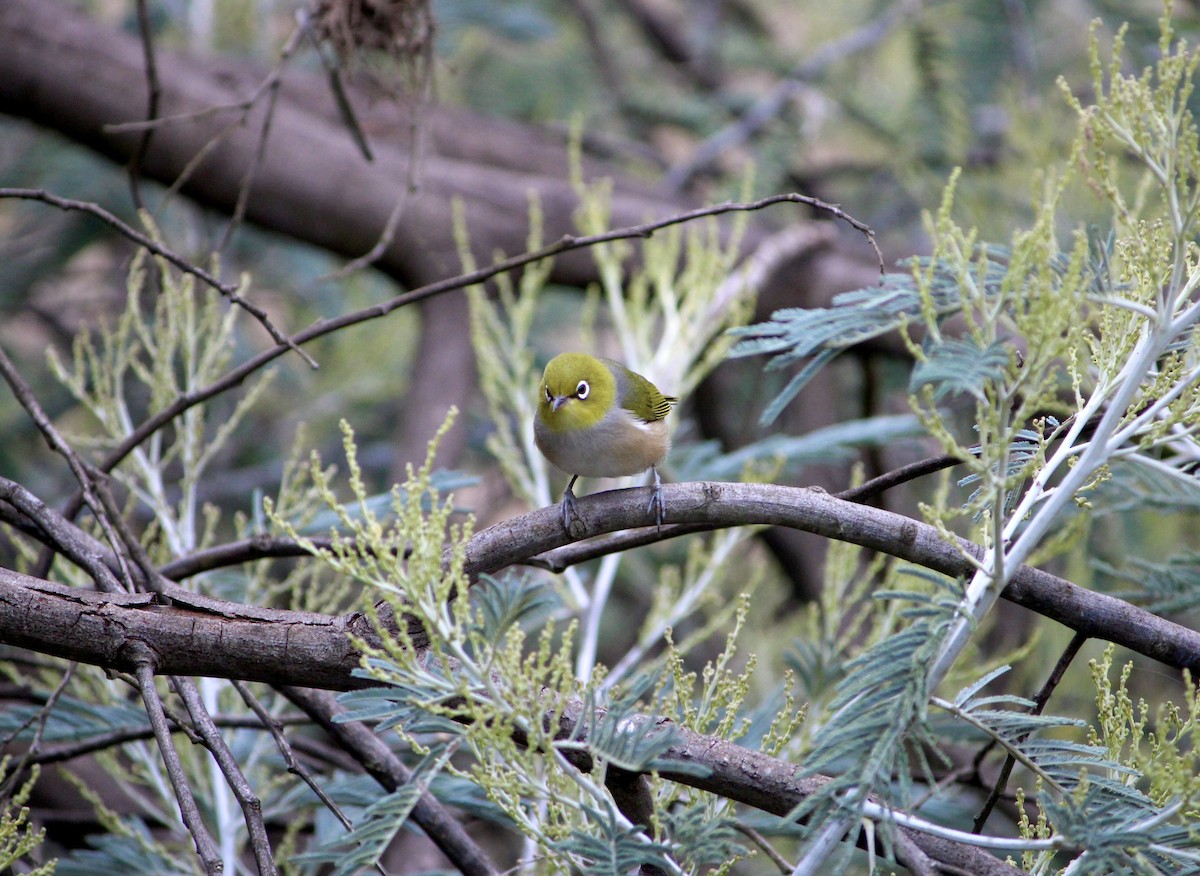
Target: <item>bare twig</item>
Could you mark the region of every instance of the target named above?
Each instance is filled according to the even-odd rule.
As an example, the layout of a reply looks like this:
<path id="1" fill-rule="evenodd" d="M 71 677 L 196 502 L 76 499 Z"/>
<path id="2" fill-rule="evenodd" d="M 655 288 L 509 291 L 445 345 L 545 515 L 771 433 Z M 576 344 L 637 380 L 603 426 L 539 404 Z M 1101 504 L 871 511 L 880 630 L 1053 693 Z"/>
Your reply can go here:
<path id="1" fill-rule="evenodd" d="M 263 819 L 261 801 L 254 792 L 204 704 L 193 679 L 183 676 L 170 676 L 170 682 L 183 701 L 194 727 L 206 749 L 211 753 L 227 783 L 238 801 L 243 813 L 251 846 L 260 876 L 273 876 L 277 872 L 265 823 Z"/>
<path id="2" fill-rule="evenodd" d="M 858 502 L 865 502 L 899 485 L 954 466 L 963 461 L 957 456 L 946 454 L 917 461 L 886 472 L 859 485 L 834 493 L 836 497 L 847 501 Z"/>
<path id="3" fill-rule="evenodd" d="M 239 284 L 222 283 L 218 278 L 124 222 L 98 204 L 60 197 L 41 189 L 0 188 L 0 198 L 9 198 L 38 201 L 64 210 L 83 212 L 96 217 L 135 243 L 167 261 L 183 272 L 192 275 L 211 287 L 234 304 L 253 316 L 267 332 L 273 341 L 284 348 L 298 353 L 310 367 L 317 368 L 317 363 L 295 343 L 275 327 L 264 310 L 253 304 L 238 294 Z"/>
<path id="4" fill-rule="evenodd" d="M 627 84 L 617 60 L 620 56 L 613 48 L 605 34 L 598 15 L 589 0 L 571 0 L 570 7 L 581 28 L 583 38 L 589 50 L 590 59 L 603 85 L 603 90 L 614 99 L 618 105 L 626 105 L 630 103 Z"/>
<path id="5" fill-rule="evenodd" d="M 0 373 L 13 391 L 14 396 L 26 411 L 45 439 L 49 447 L 64 458 L 80 487 L 80 496 L 92 511 L 114 551 L 118 564 L 122 581 L 128 589 L 133 589 L 133 580 L 121 548 L 122 542 L 114 528 L 114 519 L 109 515 L 95 492 L 92 476 L 84 462 L 53 425 L 34 394 L 4 350 L 0 346 Z M 45 530 L 47 524 L 62 534 L 66 528 L 58 525 L 59 521 L 53 520 L 54 514 L 42 504 L 43 510 L 40 517 L 34 518 Z M 103 576 L 95 582 L 101 587 L 112 584 L 108 576 Z M 12 493 L 5 497 L 12 501 Z"/>
<path id="6" fill-rule="evenodd" d="M 304 30 L 301 26 L 297 26 L 282 49 L 278 60 L 266 82 L 267 105 L 261 128 L 258 147 L 255 151 L 252 162 L 241 181 L 233 213 L 220 241 L 215 249 L 220 252 L 228 246 L 236 230 L 244 220 L 250 192 L 255 177 L 264 157 L 272 123 L 277 105 L 282 80 L 279 72 L 294 52 L 303 36 Z"/>
<path id="7" fill-rule="evenodd" d="M 83 756 L 131 742 L 153 738 L 153 730 L 148 724 L 144 726 L 129 727 L 98 734 L 74 742 L 44 747 L 31 758 L 30 763 L 43 765 L 66 762 Z M 212 719 L 218 727 L 262 730 L 262 725 L 258 719 L 244 716 L 217 716 Z M 312 754 L 318 759 L 328 762 L 327 752 L 310 747 L 305 740 L 295 747 Z M 279 720 L 278 724 L 309 724 L 306 718 L 293 717 Z M 187 732 L 190 728 L 176 724 L 173 716 L 167 715 L 173 726 L 173 732 Z"/>
<path id="8" fill-rule="evenodd" d="M 24 533 L 42 545 L 58 553 L 90 573 L 93 567 L 87 565 L 96 560 L 115 576 L 121 575 L 122 567 L 116 551 L 78 526 L 64 519 L 56 512 L 45 506 L 25 488 L 0 478 L 0 493 L 13 494 L 19 502 L 10 505 L 0 501 L 0 521 Z M 137 563 L 132 567 L 126 567 L 132 574 L 136 588 L 152 591 L 161 590 L 169 584 L 159 572 L 148 578 Z M 20 503 L 28 509 L 40 507 L 43 515 L 35 519 L 19 508 Z M 117 591 L 123 589 L 118 578 L 113 577 Z M 123 520 L 118 514 L 115 518 L 128 533 Z M 49 531 L 41 522 L 47 522 Z"/>
<path id="9" fill-rule="evenodd" d="M 129 588 L 134 589 L 136 583 L 124 561 L 124 553 L 128 552 L 141 574 L 137 580 L 144 584 L 148 589 L 161 594 L 170 583 L 157 572 L 144 546 L 125 520 L 109 486 L 107 474 L 96 471 L 88 465 L 88 473 L 92 478 L 91 485 L 107 516 L 120 539 L 123 550 L 114 550 L 115 559 L 120 565 L 129 582 Z"/>
<path id="10" fill-rule="evenodd" d="M 264 559 L 302 557 L 311 555 L 311 551 L 297 541 L 287 537 L 262 534 L 200 550 L 168 562 L 158 569 L 159 574 L 174 581 L 180 581 L 204 572 Z M 317 536 L 309 539 L 315 548 L 333 549 L 334 538 Z M 343 544 L 352 545 L 354 540 L 343 540 Z M 406 548 L 404 553 L 407 558 L 410 549 Z"/>
<path id="11" fill-rule="evenodd" d="M 782 874 L 789 874 L 793 871 L 793 867 L 757 830 L 739 821 L 735 821 L 733 827 L 747 837 L 760 849 L 766 854 Z"/>
<path id="12" fill-rule="evenodd" d="M 692 35 L 704 39 L 694 19 L 688 22 L 689 27 L 683 28 L 665 12 L 672 7 L 639 0 L 623 0 L 618 4 L 654 49 L 669 63 L 671 72 L 681 71 L 693 84 L 706 91 L 714 90 L 721 84 L 711 67 L 689 43 L 687 36 Z M 685 9 L 689 18 L 701 13 L 699 8 L 701 4 L 691 4 Z"/>
<path id="13" fill-rule="evenodd" d="M 97 541 L 89 537 L 80 537 L 83 532 L 66 520 L 23 486 L 5 478 L 0 478 L 0 499 L 8 503 L 43 533 L 42 543 L 51 545 L 57 551 L 83 569 L 93 580 L 97 588 L 105 592 L 114 593 L 124 590 L 121 582 L 104 561 L 115 555 Z"/>
<path id="14" fill-rule="evenodd" d="M 174 790 L 183 821 L 192 837 L 198 854 L 208 874 L 220 874 L 223 869 L 222 859 L 210 833 L 204 824 L 192 793 L 170 730 L 162 702 L 155 686 L 155 670 L 153 654 L 147 646 L 135 641 L 131 647 L 135 650 L 137 685 L 142 697 L 170 781 Z"/>
<path id="15" fill-rule="evenodd" d="M 1054 668 L 1036 697 L 1030 714 L 1037 715 L 1041 714 L 1070 664 L 1089 637 L 1078 631 L 1072 638 L 1060 656 Z M 981 810 L 974 820 L 973 833 L 981 833 L 990 815 L 1004 790 L 1016 761 L 1011 751 L 1006 757 L 998 777 Z M 976 766 L 996 744 L 994 740 L 986 746 L 976 758 Z M 1024 734 L 1014 744 L 1019 746 L 1028 738 L 1028 734 Z"/>
<path id="16" fill-rule="evenodd" d="M 161 85 L 158 74 L 150 17 L 146 0 L 137 0 L 136 6 L 137 10 L 138 29 L 142 44 L 148 94 L 146 116 L 147 121 L 154 121 L 158 114 L 161 95 Z M 144 131 L 130 158 L 128 165 L 131 195 L 136 208 L 140 210 L 145 207 L 141 196 L 140 177 L 142 162 L 148 151 L 155 129 L 149 126 Z"/>
<path id="17" fill-rule="evenodd" d="M 73 677 L 77 663 L 69 662 L 60 681 L 37 713 L 36 722 L 36 729 L 28 746 L 15 766 L 12 766 L 0 787 L 0 797 L 6 810 L 21 777 L 38 756 L 46 725 L 58 701 Z M 4 744 L 15 739 L 34 720 L 31 716 L 30 721 L 24 723 L 7 736 Z"/>
<path id="18" fill-rule="evenodd" d="M 406 173 L 406 185 L 399 195 L 389 215 L 384 228 L 374 246 L 366 253 L 352 260 L 331 275 L 330 279 L 339 279 L 373 264 L 384 254 L 392 243 L 401 220 L 410 202 L 420 191 L 420 175 L 423 162 L 426 136 L 424 111 L 431 97 L 432 87 L 432 60 L 427 57 L 421 67 L 421 87 L 409 123 L 411 148 Z M 365 137 L 358 127 L 348 97 L 341 93 L 338 105 L 351 130 L 357 133 L 368 160 L 372 160 Z M 423 51 L 428 55 L 432 48 L 432 42 L 428 42 Z M 333 85 L 341 81 L 331 73 Z"/>
<path id="19" fill-rule="evenodd" d="M 355 143 L 367 161 L 374 161 L 374 157 L 364 130 L 357 117 L 342 80 L 341 71 L 337 57 L 326 51 L 326 47 L 317 34 L 307 10 L 297 11 L 298 29 L 301 35 L 307 37 L 318 57 L 326 73 L 332 95 L 340 116 Z"/>
<path id="20" fill-rule="evenodd" d="M 283 733 L 283 726 L 265 707 L 244 682 L 235 679 L 232 683 L 234 688 L 257 717 L 261 724 L 272 736 L 289 772 L 301 779 L 324 805 L 347 830 L 351 830 L 354 825 L 337 804 L 316 781 L 295 755 L 293 748 Z"/>
<path id="21" fill-rule="evenodd" d="M 522 560 L 522 565 L 538 568 L 555 573 L 560 573 L 571 567 L 612 554 L 655 543 L 663 540 L 701 532 L 710 531 L 716 527 L 706 524 L 663 525 L 661 530 L 648 530 L 638 529 L 612 533 L 563 546 Z"/>

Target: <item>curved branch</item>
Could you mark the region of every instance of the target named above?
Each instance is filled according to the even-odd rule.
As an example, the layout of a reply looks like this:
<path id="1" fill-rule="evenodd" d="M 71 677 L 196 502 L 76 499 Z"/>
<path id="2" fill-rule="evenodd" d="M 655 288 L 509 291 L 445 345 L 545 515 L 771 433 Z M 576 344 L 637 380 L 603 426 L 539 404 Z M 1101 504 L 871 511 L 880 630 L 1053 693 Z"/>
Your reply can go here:
<path id="1" fill-rule="evenodd" d="M 734 526 L 764 524 L 798 529 L 863 546 L 957 578 L 973 572 L 972 560 L 982 556 L 982 548 L 961 538 L 955 546 L 946 542 L 935 528 L 902 515 L 840 499 L 819 489 L 760 484 L 702 482 L 662 485 L 668 524 L 658 536 L 653 530 L 629 531 L 654 525 L 647 512 L 648 488 L 608 491 L 576 500 L 586 527 L 584 539 L 575 542 L 563 531 L 556 505 L 506 520 L 476 534 L 467 547 L 467 571 L 472 579 L 515 565 L 531 565 L 555 571 L 620 550 L 694 532 Z M 1091 591 L 1042 570 L 1023 566 L 1000 596 L 1057 622 L 1084 636 L 1114 642 L 1170 666 L 1200 673 L 1200 633 L 1109 595 Z M 202 557 L 184 558 L 163 568 L 177 574 L 223 560 L 297 554 L 295 545 L 274 538 L 269 544 L 246 542 L 210 550 Z"/>
<path id="2" fill-rule="evenodd" d="M 368 683 L 350 675 L 359 658 L 346 637 L 351 633 L 377 641 L 370 624 L 360 613 L 337 617 L 253 607 L 201 596 L 178 588 L 165 588 L 166 607 L 149 594 L 105 594 L 81 591 L 0 569 L 0 641 L 19 647 L 131 672 L 138 666 L 129 655 L 131 645 L 151 648 L 157 656 L 156 669 L 163 674 L 209 675 L 342 690 Z M 895 513 L 840 500 L 818 489 L 761 484 L 699 482 L 663 485 L 668 523 L 717 527 L 764 524 L 795 528 L 853 543 L 953 576 L 968 574 L 982 549 L 962 539 L 953 545 L 943 541 L 935 528 Z M 1040 569 L 1021 567 L 1002 596 L 1087 636 L 1111 641 L 1171 666 L 1200 673 L 1200 633 L 1104 594 L 1092 592 Z M 505 520 L 474 535 L 466 547 L 466 573 L 473 578 L 518 564 L 573 542 L 563 529 L 557 505 Z M 576 500 L 588 536 L 655 524 L 648 510 L 649 487 L 605 492 Z"/>
<path id="3" fill-rule="evenodd" d="M 289 350 L 342 329 L 386 316 L 398 309 L 442 294 L 476 285 L 497 276 L 561 254 L 618 240 L 648 238 L 663 229 L 702 218 L 734 212 L 753 212 L 781 203 L 802 203 L 819 208 L 848 223 L 864 234 L 878 256 L 881 273 L 885 264 L 870 228 L 835 206 L 798 193 L 783 193 L 747 203 L 728 202 L 669 215 L 660 219 L 585 236 L 565 235 L 553 243 L 494 263 L 488 266 L 433 282 L 396 296 L 387 301 L 332 318 L 323 318 L 243 362 L 209 385 L 179 396 L 169 405 L 143 422 L 106 456 L 98 468 L 108 472 L 145 440 L 189 409 L 236 386 Z M 71 502 L 77 511 L 77 498 Z"/>
<path id="4" fill-rule="evenodd" d="M 934 527 L 895 513 L 838 499 L 819 489 L 762 484 L 701 482 L 662 485 L 668 524 L 727 526 L 762 524 L 793 528 L 860 545 L 954 577 L 970 574 L 983 549 L 961 538 L 954 544 L 946 543 Z M 1086 589 L 1040 569 L 1023 566 L 1014 575 L 1001 597 L 1056 621 L 1083 635 L 1113 642 L 1176 668 L 1200 672 L 1200 633 L 1111 596 Z M 501 522 L 475 535 L 467 548 L 468 571 L 473 575 L 495 572 L 571 542 L 563 531 L 556 506 Z M 578 499 L 576 506 L 585 523 L 585 537 L 628 528 L 653 526 L 655 520 L 646 511 L 651 488 L 638 488 L 600 493 Z"/>
<path id="5" fill-rule="evenodd" d="M 168 589 L 173 605 L 163 606 L 151 594 L 109 594 L 74 590 L 0 569 L 0 640 L 16 646 L 146 675 L 149 665 L 162 674 L 214 675 L 341 690 L 370 683 L 351 674 L 361 655 L 350 646 L 348 634 L 370 635 L 370 625 L 360 614 L 332 617 L 249 607 Z M 726 526 L 756 524 L 790 526 L 869 547 L 954 576 L 970 571 L 978 547 L 961 540 L 956 546 L 941 540 L 935 528 L 895 514 L 840 500 L 814 489 L 738 483 L 666 484 L 662 490 L 669 520 L 686 525 Z M 1113 640 L 1174 666 L 1200 668 L 1200 634 L 1104 595 L 1091 592 L 1037 569 L 1021 568 L 1003 595 L 1086 634 Z M 821 777 L 797 779 L 798 766 L 741 748 L 730 742 L 684 731 L 666 757 L 709 767 L 707 776 L 661 769 L 660 775 L 783 815 L 820 785 Z M 466 548 L 466 570 L 471 576 L 493 572 L 569 543 L 556 505 L 504 521 L 475 535 Z M 586 532 L 597 534 L 655 523 L 647 511 L 648 487 L 606 492 L 576 500 Z M 926 856 L 977 873 L 1014 873 L 977 849 L 914 832 L 907 837 Z"/>
<path id="6" fill-rule="evenodd" d="M 703 765 L 711 769 L 707 776 L 698 776 L 687 771 L 674 771 L 667 767 L 658 770 L 658 775 L 663 778 L 713 793 L 782 817 L 787 817 L 792 810 L 830 779 L 819 775 L 798 778 L 801 766 L 750 750 L 729 742 L 676 727 L 680 741 L 664 750 L 663 759 Z M 963 872 L 983 876 L 1014 876 L 1023 872 L 1006 864 L 984 850 L 917 831 L 900 831 L 905 845 L 911 845 L 941 865 L 937 872 Z"/>

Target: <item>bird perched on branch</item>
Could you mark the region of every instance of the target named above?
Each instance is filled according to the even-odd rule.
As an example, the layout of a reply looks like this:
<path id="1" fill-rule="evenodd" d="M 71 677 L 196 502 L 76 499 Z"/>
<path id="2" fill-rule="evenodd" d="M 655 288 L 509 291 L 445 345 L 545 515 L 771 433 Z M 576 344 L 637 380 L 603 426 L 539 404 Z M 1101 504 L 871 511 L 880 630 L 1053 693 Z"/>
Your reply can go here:
<path id="1" fill-rule="evenodd" d="M 659 528 L 665 520 L 660 478 L 657 468 L 669 452 L 670 442 L 665 419 L 677 399 L 663 394 L 652 382 L 615 361 L 581 353 L 563 353 L 553 358 L 546 366 L 541 384 L 535 424 L 535 442 L 546 459 L 572 476 L 563 494 L 562 521 L 569 533 L 572 518 L 577 518 L 573 487 L 579 476 L 612 478 L 636 474 L 651 468 L 654 478 L 653 494 L 647 511 L 655 511 Z"/>

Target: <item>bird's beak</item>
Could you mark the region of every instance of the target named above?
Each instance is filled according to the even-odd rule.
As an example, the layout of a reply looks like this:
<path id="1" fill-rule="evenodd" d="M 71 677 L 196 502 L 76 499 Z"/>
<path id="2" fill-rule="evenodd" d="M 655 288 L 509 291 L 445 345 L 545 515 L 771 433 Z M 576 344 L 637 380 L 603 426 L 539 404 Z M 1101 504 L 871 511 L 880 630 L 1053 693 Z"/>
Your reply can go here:
<path id="1" fill-rule="evenodd" d="M 569 396 L 554 396 L 551 403 L 552 412 L 556 412 L 571 399 Z"/>

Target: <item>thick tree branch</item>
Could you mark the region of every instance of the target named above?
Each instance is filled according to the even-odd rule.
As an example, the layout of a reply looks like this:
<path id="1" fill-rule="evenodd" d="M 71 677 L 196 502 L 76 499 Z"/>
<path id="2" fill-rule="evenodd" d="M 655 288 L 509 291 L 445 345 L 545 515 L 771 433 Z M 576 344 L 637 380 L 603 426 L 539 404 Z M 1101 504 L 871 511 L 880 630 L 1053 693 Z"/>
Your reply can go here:
<path id="1" fill-rule="evenodd" d="M 668 524 L 723 526 L 762 524 L 790 527 L 853 543 L 956 577 L 974 572 L 974 561 L 982 556 L 982 548 L 959 538 L 957 546 L 944 542 L 935 528 L 902 515 L 838 499 L 821 490 L 773 485 L 705 482 L 663 485 Z M 1088 590 L 1042 570 L 1024 566 L 1014 574 L 1002 597 L 1088 636 L 1111 641 L 1173 667 L 1200 672 L 1200 633 L 1110 596 Z M 504 521 L 475 535 L 468 548 L 468 570 L 472 575 L 494 572 L 564 545 L 567 541 L 552 507 Z M 654 524 L 646 510 L 650 488 L 603 492 L 578 499 L 577 509 L 585 519 L 587 536 Z"/>
<path id="2" fill-rule="evenodd" d="M 244 606 L 169 587 L 164 592 L 174 607 L 163 607 L 147 594 L 103 594 L 78 590 L 0 569 L 0 640 L 31 650 L 126 671 L 137 669 L 129 647 L 149 647 L 157 655 L 156 668 L 163 674 L 209 675 L 331 689 L 346 689 L 366 683 L 350 676 L 359 659 L 345 638 L 349 633 L 374 638 L 370 623 L 359 613 L 338 617 Z M 944 542 L 935 528 L 894 513 L 839 500 L 820 490 L 759 484 L 701 482 L 663 485 L 668 522 L 715 527 L 764 524 L 795 528 L 861 545 L 955 577 L 970 572 L 981 548 L 961 540 L 956 546 Z M 1002 596 L 1089 637 L 1111 641 L 1171 666 L 1200 672 L 1200 633 L 1104 594 L 1093 592 L 1046 572 L 1022 566 Z M 496 572 L 570 543 L 556 505 L 505 520 L 474 535 L 466 550 L 466 571 L 471 577 Z M 577 506 L 590 535 L 654 524 L 647 512 L 648 487 L 583 496 Z"/>
<path id="3" fill-rule="evenodd" d="M 160 49 L 155 55 L 157 101 L 153 140 L 144 142 L 148 89 L 143 49 L 136 36 L 106 27 L 69 5 L 51 0 L 4 0 L 0 14 L 0 111 L 32 120 L 91 147 L 123 164 L 138 156 L 140 175 L 171 185 L 183 176 L 182 193 L 225 213 L 234 214 L 250 169 L 255 171 L 245 200 L 247 220 L 352 258 L 372 249 L 408 185 L 412 132 L 408 115 L 413 108 L 376 101 L 350 84 L 346 92 L 364 126 L 375 133 L 375 161 L 367 161 L 346 131 L 335 100 L 322 76 L 295 69 L 283 70 L 269 137 L 264 144 L 262 122 L 269 109 L 265 100 L 246 101 L 264 95 L 263 83 L 276 81 L 267 69 L 232 59 L 203 59 Z M 420 190 L 407 204 L 406 217 L 380 259 L 379 267 L 413 287 L 455 273 L 461 263 L 455 242 L 452 206 L 457 198 L 465 202 L 472 245 L 481 263 L 497 251 L 518 252 L 526 248 L 528 192 L 536 191 L 545 211 L 545 226 L 552 237 L 571 230 L 578 199 L 570 184 L 566 145 L 561 137 L 506 121 L 434 105 L 421 118 L 430 146 L 420 162 Z M 610 167 L 589 161 L 584 174 L 614 176 L 613 223 L 627 226 L 690 205 L 684 200 L 649 190 L 641 180 L 627 179 Z M 589 257 L 556 261 L 554 281 L 579 285 L 596 273 Z"/>
<path id="4" fill-rule="evenodd" d="M 0 569 L 0 638 L 14 645 L 120 669 L 134 669 L 143 679 L 150 664 L 160 673 L 209 674 L 340 689 L 367 683 L 350 675 L 359 655 L 348 646 L 347 633 L 369 634 L 369 624 L 359 615 L 334 618 L 236 605 L 168 590 L 176 605 L 166 607 L 153 603 L 150 595 L 80 592 Z M 819 490 L 748 484 L 694 483 L 664 486 L 668 518 L 681 523 L 723 526 L 757 523 L 791 526 L 874 548 L 951 575 L 969 571 L 975 546 L 945 544 L 932 527 L 886 512 L 838 500 Z M 1088 634 L 1116 641 L 1176 666 L 1200 667 L 1200 635 L 1102 594 L 1091 593 L 1037 569 L 1020 569 L 1004 595 Z M 710 737 L 686 734 L 667 756 L 678 760 L 704 763 L 712 771 L 704 778 L 662 770 L 662 775 L 782 815 L 819 786 L 820 778 L 796 780 L 797 767 Z M 472 575 L 496 571 L 567 543 L 556 506 L 508 520 L 475 535 L 467 550 L 467 572 Z M 580 499 L 578 510 L 592 533 L 650 524 L 646 488 L 608 492 Z M 942 862 L 963 854 L 970 863 L 953 864 L 974 873 L 1013 872 L 978 850 L 913 833 L 907 837 L 923 855 Z"/>

